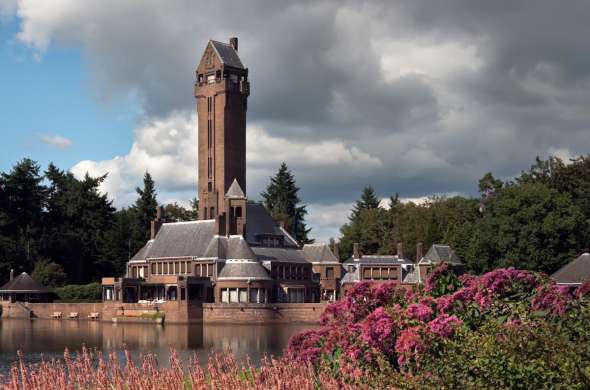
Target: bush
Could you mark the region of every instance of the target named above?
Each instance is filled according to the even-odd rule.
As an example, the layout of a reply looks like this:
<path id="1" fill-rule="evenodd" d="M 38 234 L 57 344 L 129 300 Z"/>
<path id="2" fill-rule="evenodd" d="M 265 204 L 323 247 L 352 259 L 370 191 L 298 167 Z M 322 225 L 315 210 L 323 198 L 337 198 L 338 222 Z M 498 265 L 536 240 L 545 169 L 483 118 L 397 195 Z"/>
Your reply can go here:
<path id="1" fill-rule="evenodd" d="M 36 263 L 31 276 L 32 278 L 43 285 L 50 288 L 61 286 L 66 282 L 67 276 L 62 266 L 56 263 L 45 260 L 40 260 Z"/>
<path id="2" fill-rule="evenodd" d="M 542 274 L 508 268 L 495 270 L 479 277 L 464 275 L 459 278 L 452 277 L 444 265 L 434 271 L 425 286 L 409 291 L 386 284 L 377 287 L 369 283 L 359 283 L 340 301 L 328 307 L 323 315 L 321 328 L 296 335 L 289 341 L 287 358 L 302 362 L 311 362 L 319 372 L 328 373 L 343 384 L 364 387 L 424 389 L 450 389 L 541 388 L 590 389 L 590 283 L 576 289 L 558 286 Z"/>
<path id="3" fill-rule="evenodd" d="M 102 287 L 100 283 L 96 282 L 90 284 L 82 285 L 67 285 L 62 287 L 56 288 L 53 290 L 58 300 L 67 301 L 100 301 L 102 298 Z"/>

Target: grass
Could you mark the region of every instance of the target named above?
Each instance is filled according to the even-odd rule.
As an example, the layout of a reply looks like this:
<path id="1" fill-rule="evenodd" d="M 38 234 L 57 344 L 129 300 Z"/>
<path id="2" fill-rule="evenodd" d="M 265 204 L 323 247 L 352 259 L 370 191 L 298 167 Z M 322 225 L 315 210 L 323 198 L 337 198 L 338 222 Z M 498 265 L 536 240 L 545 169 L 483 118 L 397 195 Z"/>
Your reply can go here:
<path id="1" fill-rule="evenodd" d="M 207 364 L 200 365 L 195 355 L 186 365 L 179 360 L 176 352 L 172 349 L 168 367 L 159 367 L 156 358 L 151 354 L 140 356 L 139 364 L 135 364 L 130 353 L 126 350 L 124 362 L 119 360 L 115 352 L 106 356 L 99 352 L 84 349 L 73 358 L 66 349 L 64 358 L 33 364 L 26 364 L 20 351 L 18 361 L 14 363 L 8 375 L 0 377 L 0 390 L 31 390 L 86 389 L 106 390 L 121 389 L 154 389 L 173 390 L 228 389 L 244 390 L 263 389 L 320 389 L 331 390 L 348 388 L 325 375 L 317 373 L 311 364 L 304 364 L 283 359 L 264 358 L 258 367 L 248 362 L 238 362 L 232 354 L 210 354 Z"/>

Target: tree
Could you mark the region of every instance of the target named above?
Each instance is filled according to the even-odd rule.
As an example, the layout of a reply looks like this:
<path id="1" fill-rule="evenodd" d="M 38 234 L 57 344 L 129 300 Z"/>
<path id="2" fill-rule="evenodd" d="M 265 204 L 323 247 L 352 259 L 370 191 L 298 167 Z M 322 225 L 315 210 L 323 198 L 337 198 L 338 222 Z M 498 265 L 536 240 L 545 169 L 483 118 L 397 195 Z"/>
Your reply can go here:
<path id="1" fill-rule="evenodd" d="M 108 235 L 112 228 L 114 219 L 114 209 L 106 194 L 101 194 L 98 189 L 107 176 L 91 177 L 87 174 L 80 181 L 70 172 L 64 172 L 51 163 L 45 173 L 49 186 L 47 193 L 47 206 L 43 218 L 43 237 L 42 248 L 43 256 L 51 261 L 61 265 L 67 274 L 70 282 L 78 283 L 87 282 L 113 270 L 112 261 L 107 250 L 110 244 Z"/>
<path id="2" fill-rule="evenodd" d="M 47 287 L 53 288 L 63 286 L 67 280 L 67 276 L 62 266 L 53 262 L 50 262 L 46 260 L 39 260 L 35 265 L 34 269 L 31 275 L 33 279 Z"/>
<path id="3" fill-rule="evenodd" d="M 510 185 L 502 190 L 501 194 L 489 203 L 483 218 L 478 226 L 480 241 L 478 245 L 481 248 L 488 248 L 488 268 L 511 266 L 548 273 L 552 273 L 577 255 L 578 234 L 583 225 L 584 217 L 580 209 L 573 204 L 570 195 L 562 193 L 541 183 L 524 183 Z"/>
<path id="4" fill-rule="evenodd" d="M 136 231 L 135 236 L 137 243 L 141 243 L 139 247 L 143 246 L 150 237 L 150 226 L 151 222 L 156 216 L 157 208 L 158 204 L 156 196 L 155 184 L 149 172 L 146 172 L 143 179 L 143 188 L 136 187 L 136 190 L 138 197 L 135 203 L 134 207 L 136 218 Z"/>
<path id="5" fill-rule="evenodd" d="M 356 201 L 349 217 L 349 222 L 342 226 L 340 230 L 341 235 L 340 240 L 340 252 L 341 260 L 345 260 L 352 256 L 353 246 L 354 243 L 359 243 L 361 252 L 365 254 L 374 254 L 379 253 L 384 246 L 384 238 L 389 230 L 391 233 L 391 225 L 387 217 L 387 212 L 382 208 L 373 188 L 368 186 L 363 189 L 360 199 Z"/>
<path id="6" fill-rule="evenodd" d="M 486 198 L 492 196 L 502 188 L 503 184 L 501 180 L 497 179 L 493 176 L 491 172 L 487 172 L 479 181 L 479 191 L 482 196 L 482 198 Z"/>
<path id="7" fill-rule="evenodd" d="M 43 177 L 40 173 L 40 167 L 35 161 L 25 158 L 14 165 L 9 173 L 0 173 L 0 237 L 2 235 L 0 251 L 0 275 L 7 275 L 11 268 L 24 269 L 32 269 L 33 259 L 37 257 L 41 231 L 40 226 L 47 193 L 47 189 L 42 183 Z"/>
<path id="8" fill-rule="evenodd" d="M 175 202 L 165 205 L 163 208 L 163 214 L 166 218 L 167 221 L 179 222 L 184 221 L 189 221 L 197 219 L 198 215 L 194 212 L 194 208 L 189 210 L 181 206 Z"/>
<path id="9" fill-rule="evenodd" d="M 306 227 L 305 220 L 307 213 L 306 205 L 302 205 L 298 193 L 299 189 L 296 185 L 294 176 L 283 161 L 276 175 L 270 178 L 270 182 L 265 191 L 261 194 L 265 208 L 267 209 L 274 219 L 284 224 L 286 230 L 299 242 L 304 244 L 313 242 L 314 240 L 309 238 L 309 233 L 311 229 Z"/>
<path id="10" fill-rule="evenodd" d="M 372 186 L 367 186 L 363 188 L 360 199 L 356 201 L 355 205 L 354 205 L 349 218 L 350 221 L 354 221 L 358 217 L 362 210 L 371 209 L 376 209 L 380 207 L 380 202 Z"/>

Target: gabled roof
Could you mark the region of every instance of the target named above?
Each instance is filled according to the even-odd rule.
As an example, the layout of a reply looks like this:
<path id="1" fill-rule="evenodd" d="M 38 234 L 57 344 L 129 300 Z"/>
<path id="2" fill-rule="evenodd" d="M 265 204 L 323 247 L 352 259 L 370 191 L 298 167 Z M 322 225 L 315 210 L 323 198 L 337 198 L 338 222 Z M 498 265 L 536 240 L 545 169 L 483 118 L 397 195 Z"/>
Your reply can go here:
<path id="1" fill-rule="evenodd" d="M 246 197 L 243 191 L 236 178 L 235 177 L 231 185 L 225 195 L 226 198 L 233 199 L 242 199 L 246 198 Z"/>
<path id="2" fill-rule="evenodd" d="M 293 248 L 287 248 L 251 247 L 252 250 L 256 256 L 259 261 L 282 262 L 295 263 L 299 263 L 310 264 L 306 257 L 303 251 L 299 249 Z"/>
<path id="3" fill-rule="evenodd" d="M 141 256 L 147 259 L 151 258 L 190 257 L 203 257 L 212 239 L 215 235 L 215 220 L 200 220 L 198 221 L 163 223 L 154 240 L 148 243 L 132 258 L 139 261 Z"/>
<path id="4" fill-rule="evenodd" d="M 261 203 L 253 202 L 249 201 L 247 204 L 247 213 L 246 211 L 247 221 L 246 232 L 245 237 L 248 243 L 255 244 L 260 244 L 257 237 L 261 235 L 268 235 L 283 236 L 285 246 L 298 247 L 297 242 L 278 225 Z"/>
<path id="5" fill-rule="evenodd" d="M 245 69 L 239 57 L 237 52 L 230 44 L 212 40 L 209 42 L 216 52 L 220 60 L 223 64 L 234 68 L 241 69 Z"/>
<path id="6" fill-rule="evenodd" d="M 227 260 L 220 273 L 217 279 L 220 280 L 272 280 L 265 268 L 257 261 L 253 260 Z"/>
<path id="7" fill-rule="evenodd" d="M 420 259 L 419 264 L 437 264 L 442 262 L 446 262 L 450 264 L 457 265 L 463 265 L 460 259 L 451 248 L 447 245 L 433 244 L 424 257 Z"/>
<path id="8" fill-rule="evenodd" d="M 590 253 L 583 253 L 582 255 L 565 265 L 550 277 L 559 284 L 580 284 L 590 279 Z"/>
<path id="9" fill-rule="evenodd" d="M 8 282 L 0 288 L 0 293 L 49 293 L 50 291 L 48 288 L 42 285 L 29 276 L 25 271 L 19 275 Z"/>
<path id="10" fill-rule="evenodd" d="M 338 264 L 340 263 L 328 246 L 329 245 L 323 244 L 307 244 L 303 246 L 303 251 L 308 261 L 312 263 L 328 263 L 326 264 L 334 263 Z"/>

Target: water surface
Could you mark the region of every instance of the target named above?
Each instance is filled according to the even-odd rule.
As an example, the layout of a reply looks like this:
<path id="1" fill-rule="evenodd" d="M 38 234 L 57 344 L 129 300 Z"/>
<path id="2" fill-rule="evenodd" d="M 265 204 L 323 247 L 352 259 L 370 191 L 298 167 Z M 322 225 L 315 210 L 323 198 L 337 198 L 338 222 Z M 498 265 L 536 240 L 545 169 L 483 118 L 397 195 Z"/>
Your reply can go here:
<path id="1" fill-rule="evenodd" d="M 265 355 L 281 356 L 290 336 L 298 332 L 315 326 L 299 324 L 246 325 L 224 324 L 155 325 L 151 324 L 116 324 L 104 322 L 69 320 L 33 320 L 1 319 L 0 324 L 0 371 L 5 374 L 16 357 L 16 351 L 22 350 L 28 362 L 40 361 L 42 355 L 46 359 L 61 358 L 66 347 L 71 351 L 79 351 L 83 345 L 89 348 L 95 348 L 106 353 L 114 351 L 121 352 L 124 346 L 135 355 L 150 353 L 156 354 L 161 365 L 166 365 L 169 355 L 170 348 L 174 348 L 185 362 L 196 353 L 201 362 L 205 362 L 209 351 L 224 351 L 231 350 L 239 359 L 245 359 L 247 355 L 252 361 L 257 362 Z"/>

